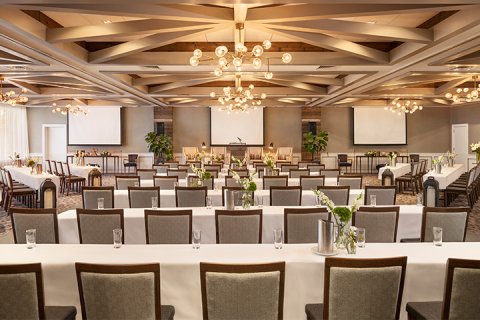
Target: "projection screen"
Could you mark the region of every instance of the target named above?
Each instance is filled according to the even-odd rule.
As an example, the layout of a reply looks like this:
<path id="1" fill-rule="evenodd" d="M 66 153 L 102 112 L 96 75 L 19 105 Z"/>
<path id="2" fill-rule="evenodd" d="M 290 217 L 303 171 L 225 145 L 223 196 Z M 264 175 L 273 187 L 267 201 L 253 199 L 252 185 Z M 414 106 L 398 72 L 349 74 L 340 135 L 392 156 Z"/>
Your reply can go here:
<path id="1" fill-rule="evenodd" d="M 68 114 L 68 145 L 121 145 L 122 141 L 121 136 L 121 106 L 96 106 L 94 107 L 88 107 L 89 114 L 86 116 L 82 114 L 76 116 Z"/>
<path id="2" fill-rule="evenodd" d="M 353 141 L 354 145 L 402 145 L 407 144 L 407 133 L 406 114 L 402 113 L 399 115 L 383 109 L 383 107 L 353 107 L 354 115 Z"/>
<path id="3" fill-rule="evenodd" d="M 264 145 L 264 108 L 259 106 L 257 110 L 250 110 L 248 113 L 242 112 L 235 113 L 235 112 L 228 113 L 224 110 L 221 111 L 218 107 L 210 107 L 211 113 L 210 129 L 211 139 L 211 145 L 226 145 L 240 142 L 238 138 L 247 145 Z"/>

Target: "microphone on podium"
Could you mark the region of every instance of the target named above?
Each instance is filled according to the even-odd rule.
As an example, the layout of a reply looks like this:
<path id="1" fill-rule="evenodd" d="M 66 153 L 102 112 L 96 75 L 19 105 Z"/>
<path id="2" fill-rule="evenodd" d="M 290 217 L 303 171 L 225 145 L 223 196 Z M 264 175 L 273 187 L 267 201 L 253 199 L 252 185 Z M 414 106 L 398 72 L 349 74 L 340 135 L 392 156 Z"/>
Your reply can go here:
<path id="1" fill-rule="evenodd" d="M 242 143 L 242 139 L 239 137 L 236 138 L 238 139 L 240 143 Z"/>

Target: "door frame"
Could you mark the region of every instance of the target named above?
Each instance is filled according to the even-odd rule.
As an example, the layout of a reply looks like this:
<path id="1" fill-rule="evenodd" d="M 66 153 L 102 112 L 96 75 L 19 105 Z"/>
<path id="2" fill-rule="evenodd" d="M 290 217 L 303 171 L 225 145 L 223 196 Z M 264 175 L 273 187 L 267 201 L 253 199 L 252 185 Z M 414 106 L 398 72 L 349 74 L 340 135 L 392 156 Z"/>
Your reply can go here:
<path id="1" fill-rule="evenodd" d="M 469 145 L 469 128 L 468 123 L 462 123 L 460 124 L 452 124 L 451 127 L 451 148 L 453 152 L 453 149 L 455 135 L 454 132 L 455 128 L 462 127 L 466 127 L 467 133 L 467 138 L 466 136 L 467 142 L 466 140 L 467 146 L 466 155 L 465 160 L 463 164 L 465 165 L 465 170 L 468 170 L 468 160 L 470 152 Z"/>
<path id="2" fill-rule="evenodd" d="M 45 137 L 47 128 L 53 128 L 57 127 L 64 128 L 66 134 L 67 126 L 66 124 L 42 124 L 42 156 L 43 160 L 47 160 L 45 158 L 46 145 L 46 141 Z M 66 145 L 65 150 L 65 154 L 67 157 L 68 145 Z"/>

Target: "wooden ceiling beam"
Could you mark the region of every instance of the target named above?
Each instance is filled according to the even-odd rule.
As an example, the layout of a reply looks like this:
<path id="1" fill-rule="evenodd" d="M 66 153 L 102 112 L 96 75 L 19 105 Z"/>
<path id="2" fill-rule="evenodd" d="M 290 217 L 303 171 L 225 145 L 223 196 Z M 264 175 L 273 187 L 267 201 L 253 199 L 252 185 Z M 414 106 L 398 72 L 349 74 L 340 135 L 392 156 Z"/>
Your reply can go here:
<path id="1" fill-rule="evenodd" d="M 217 81 L 219 79 L 215 77 L 210 77 L 212 78 L 201 79 L 187 80 L 174 82 L 172 83 L 164 84 L 152 87 L 149 89 L 149 93 L 157 93 L 174 89 L 193 86 L 200 84 Z"/>

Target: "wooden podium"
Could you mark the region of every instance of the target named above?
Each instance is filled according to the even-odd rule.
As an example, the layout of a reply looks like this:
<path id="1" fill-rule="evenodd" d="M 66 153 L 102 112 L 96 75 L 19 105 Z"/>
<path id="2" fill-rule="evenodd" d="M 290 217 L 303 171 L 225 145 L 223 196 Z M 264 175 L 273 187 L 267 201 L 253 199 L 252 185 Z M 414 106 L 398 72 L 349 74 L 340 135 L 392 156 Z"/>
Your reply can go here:
<path id="1" fill-rule="evenodd" d="M 238 159 L 243 159 L 245 156 L 247 149 L 247 147 L 245 143 L 230 143 L 227 147 L 227 152 L 231 154 L 230 155 Z"/>

